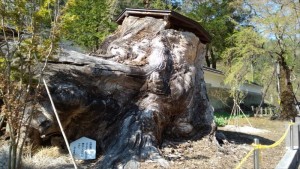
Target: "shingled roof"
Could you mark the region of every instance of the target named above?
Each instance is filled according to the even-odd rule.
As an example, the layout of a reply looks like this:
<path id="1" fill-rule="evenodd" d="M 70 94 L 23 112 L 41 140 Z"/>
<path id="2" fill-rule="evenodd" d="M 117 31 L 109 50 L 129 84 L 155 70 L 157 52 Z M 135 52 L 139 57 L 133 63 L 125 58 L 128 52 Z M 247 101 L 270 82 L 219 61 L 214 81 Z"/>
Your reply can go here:
<path id="1" fill-rule="evenodd" d="M 201 42 L 205 44 L 211 42 L 211 37 L 207 31 L 197 22 L 178 13 L 174 11 L 169 10 L 165 10 L 145 9 L 139 9 L 127 8 L 117 17 L 116 22 L 120 25 L 121 25 L 125 17 L 130 16 L 144 17 L 149 16 L 151 17 L 164 19 L 169 21 L 170 23 L 170 28 L 174 29 L 179 30 L 179 29 L 191 32 L 198 36 Z"/>

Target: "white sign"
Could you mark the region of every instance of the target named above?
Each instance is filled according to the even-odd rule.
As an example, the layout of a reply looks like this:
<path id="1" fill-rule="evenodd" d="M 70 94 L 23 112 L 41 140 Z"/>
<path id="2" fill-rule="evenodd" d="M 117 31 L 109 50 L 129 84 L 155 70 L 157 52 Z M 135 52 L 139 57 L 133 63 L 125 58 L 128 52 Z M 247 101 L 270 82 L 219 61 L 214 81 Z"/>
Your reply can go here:
<path id="1" fill-rule="evenodd" d="M 80 160 L 84 160 L 95 159 L 96 157 L 96 141 L 88 138 L 86 137 L 81 137 L 81 138 L 71 143 L 70 146 L 72 153 L 75 159 Z"/>

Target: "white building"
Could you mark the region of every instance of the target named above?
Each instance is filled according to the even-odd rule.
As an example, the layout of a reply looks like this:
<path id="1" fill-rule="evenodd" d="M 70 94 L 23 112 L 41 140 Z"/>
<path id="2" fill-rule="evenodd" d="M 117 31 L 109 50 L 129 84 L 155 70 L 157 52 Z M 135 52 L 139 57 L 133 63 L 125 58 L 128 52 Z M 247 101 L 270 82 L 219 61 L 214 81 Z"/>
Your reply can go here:
<path id="1" fill-rule="evenodd" d="M 231 97 L 230 99 L 230 92 L 229 94 L 230 86 L 224 84 L 225 76 L 223 72 L 215 69 L 204 66 L 203 65 L 204 75 L 204 80 L 205 80 L 209 98 L 211 103 L 215 110 L 216 111 L 222 111 L 231 109 L 231 108 L 233 101 Z M 240 90 L 245 92 L 247 94 L 246 95 L 243 101 L 244 107 L 250 109 L 252 105 L 253 106 L 256 106 L 260 104 L 262 97 L 262 86 L 252 83 L 248 83 L 241 86 L 240 85 Z"/>

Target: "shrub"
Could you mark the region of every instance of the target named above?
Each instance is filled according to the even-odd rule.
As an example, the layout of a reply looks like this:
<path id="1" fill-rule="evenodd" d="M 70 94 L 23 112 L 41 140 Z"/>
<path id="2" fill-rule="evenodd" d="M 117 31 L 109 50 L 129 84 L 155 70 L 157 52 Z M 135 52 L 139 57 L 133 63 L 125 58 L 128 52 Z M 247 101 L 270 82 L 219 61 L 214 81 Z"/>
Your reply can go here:
<path id="1" fill-rule="evenodd" d="M 222 127 L 226 125 L 227 125 L 228 121 L 228 118 L 224 117 L 215 117 L 217 116 L 214 117 L 215 123 L 218 125 L 216 126 Z"/>

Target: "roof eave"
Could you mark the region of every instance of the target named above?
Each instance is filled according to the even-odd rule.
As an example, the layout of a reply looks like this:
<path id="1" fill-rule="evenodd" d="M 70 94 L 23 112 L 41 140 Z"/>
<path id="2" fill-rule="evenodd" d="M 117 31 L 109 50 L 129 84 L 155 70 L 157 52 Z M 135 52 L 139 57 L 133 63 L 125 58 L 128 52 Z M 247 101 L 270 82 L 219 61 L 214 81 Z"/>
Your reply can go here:
<path id="1" fill-rule="evenodd" d="M 171 18 L 172 19 L 174 19 L 184 23 L 188 25 L 190 27 L 185 27 L 188 28 L 197 30 L 198 33 L 192 32 L 194 33 L 199 37 L 202 42 L 206 44 L 211 42 L 211 37 L 207 31 L 197 22 L 193 20 L 174 11 L 166 10 L 146 9 L 139 9 L 131 8 L 127 8 L 117 17 L 116 22 L 120 25 L 121 25 L 125 17 L 131 15 L 136 16 L 134 15 L 141 16 L 154 16 L 161 18 L 167 16 Z"/>

